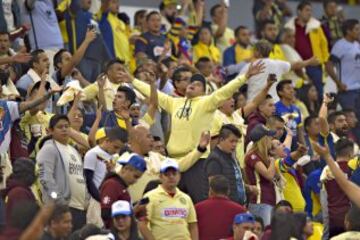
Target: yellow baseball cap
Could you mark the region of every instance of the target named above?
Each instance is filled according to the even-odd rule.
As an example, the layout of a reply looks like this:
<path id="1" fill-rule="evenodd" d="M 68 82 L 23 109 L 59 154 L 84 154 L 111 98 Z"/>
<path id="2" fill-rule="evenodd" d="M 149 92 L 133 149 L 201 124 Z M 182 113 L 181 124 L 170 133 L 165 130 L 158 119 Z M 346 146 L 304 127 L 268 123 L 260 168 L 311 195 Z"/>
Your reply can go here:
<path id="1" fill-rule="evenodd" d="M 174 4 L 177 5 L 178 4 L 178 0 L 163 0 L 163 4 L 166 6 Z"/>
<path id="2" fill-rule="evenodd" d="M 102 139 L 106 137 L 106 134 L 104 126 L 103 128 L 98 129 L 95 135 L 95 140 L 97 141 Z"/>

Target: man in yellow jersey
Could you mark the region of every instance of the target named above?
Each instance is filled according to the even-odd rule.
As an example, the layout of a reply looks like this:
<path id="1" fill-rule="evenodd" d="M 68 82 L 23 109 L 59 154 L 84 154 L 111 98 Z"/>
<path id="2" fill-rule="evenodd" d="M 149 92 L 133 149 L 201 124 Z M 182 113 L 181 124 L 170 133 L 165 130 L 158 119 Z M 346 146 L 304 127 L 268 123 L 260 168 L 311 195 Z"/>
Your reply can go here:
<path id="1" fill-rule="evenodd" d="M 104 109 L 111 111 L 113 108 L 112 104 L 114 100 L 117 90 L 121 86 L 125 84 L 121 82 L 121 77 L 120 73 L 126 71 L 125 69 L 124 62 L 118 59 L 113 59 L 106 64 L 105 69 L 104 75 L 98 77 L 98 81 L 88 86 L 84 90 L 85 100 L 89 101 L 98 98 L 101 104 L 103 104 Z"/>
<path id="2" fill-rule="evenodd" d="M 246 81 L 250 77 L 260 74 L 263 70 L 263 65 L 261 61 L 256 64 L 252 64 L 246 74 L 240 75 L 223 87 L 217 90 L 210 95 L 204 97 L 206 80 L 202 75 L 196 74 L 192 76 L 190 83 L 187 87 L 185 97 L 174 98 L 158 91 L 159 105 L 171 115 L 171 120 L 172 124 L 167 148 L 170 157 L 177 158 L 182 157 L 195 149 L 199 141 L 202 132 L 210 130 L 215 111 L 224 101 L 232 96 Z M 187 191 L 194 201 L 196 203 L 202 200 L 206 199 L 206 192 L 198 191 L 193 183 L 196 182 L 201 186 L 207 186 L 207 180 L 203 170 L 204 161 L 200 160 L 184 174 L 182 182 L 182 189 Z M 150 96 L 150 90 L 149 85 L 139 80 L 133 78 L 130 74 L 125 74 L 122 79 L 130 81 L 136 89 L 146 96 Z M 208 156 L 204 153 L 203 158 Z"/>
<path id="3" fill-rule="evenodd" d="M 198 234 L 197 219 L 195 209 L 191 199 L 188 195 L 179 190 L 177 186 L 180 180 L 180 175 L 179 166 L 177 162 L 173 160 L 166 160 L 162 162 L 160 169 L 160 176 L 161 184 L 155 189 L 147 193 L 145 196 L 149 198 L 149 203 L 146 207 L 147 211 L 147 216 L 146 220 L 140 221 L 139 224 L 140 231 L 145 239 L 160 239 L 187 240 L 198 240 Z"/>

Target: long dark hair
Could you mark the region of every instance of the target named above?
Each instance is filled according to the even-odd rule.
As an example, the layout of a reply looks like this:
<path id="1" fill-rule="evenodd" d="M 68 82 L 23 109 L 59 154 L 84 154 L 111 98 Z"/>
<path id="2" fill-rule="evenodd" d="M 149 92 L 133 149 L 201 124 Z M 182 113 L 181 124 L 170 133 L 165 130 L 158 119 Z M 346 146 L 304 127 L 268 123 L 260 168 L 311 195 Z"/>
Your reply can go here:
<path id="1" fill-rule="evenodd" d="M 293 220 L 292 214 L 288 213 L 275 213 L 271 221 L 271 235 L 270 240 L 288 240 L 292 237 L 293 233 L 293 229 L 292 218 Z"/>
<path id="2" fill-rule="evenodd" d="M 311 102 L 308 97 L 309 90 L 313 87 L 315 87 L 315 85 L 311 84 L 307 84 L 309 85 L 304 85 L 297 93 L 299 99 L 304 103 L 308 110 L 310 115 L 318 115 L 319 110 L 320 110 L 321 103 L 318 101 L 313 102 L 314 109 L 311 108 Z M 320 99 L 320 96 L 317 97 Z"/>
<path id="3" fill-rule="evenodd" d="M 131 223 L 130 232 L 130 236 L 129 240 L 138 240 L 140 238 L 139 235 L 136 221 L 134 217 L 135 216 L 131 216 Z M 118 239 L 117 234 L 117 230 L 113 227 L 112 226 L 111 231 L 115 237 L 115 239 Z"/>

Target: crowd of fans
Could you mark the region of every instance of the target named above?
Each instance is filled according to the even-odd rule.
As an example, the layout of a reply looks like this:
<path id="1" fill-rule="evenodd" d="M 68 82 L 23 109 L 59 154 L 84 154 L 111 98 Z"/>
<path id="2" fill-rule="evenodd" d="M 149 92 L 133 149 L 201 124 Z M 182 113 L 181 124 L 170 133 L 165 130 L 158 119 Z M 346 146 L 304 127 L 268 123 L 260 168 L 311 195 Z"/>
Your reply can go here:
<path id="1" fill-rule="evenodd" d="M 158 11 L 138 10 L 132 22 L 117 0 L 1 0 L 0 5 L 0 222 L 0 239 L 43 240 L 88 239 L 149 240 L 218 240 L 222 239 L 247 240 L 323 240 L 360 239 L 360 162 L 359 156 L 360 133 L 360 24 L 358 19 L 349 19 L 336 0 L 323 0 L 323 16 L 319 19 L 313 16 L 311 1 L 299 1 L 296 11 L 290 8 L 286 0 L 253 0 L 254 31 L 241 24 L 234 30 L 228 26 L 230 2 L 223 0 L 211 7 L 202 0 L 162 0 Z M 326 80 L 335 82 L 337 93 L 323 91 Z M 208 10 L 212 21 L 204 20 Z"/>

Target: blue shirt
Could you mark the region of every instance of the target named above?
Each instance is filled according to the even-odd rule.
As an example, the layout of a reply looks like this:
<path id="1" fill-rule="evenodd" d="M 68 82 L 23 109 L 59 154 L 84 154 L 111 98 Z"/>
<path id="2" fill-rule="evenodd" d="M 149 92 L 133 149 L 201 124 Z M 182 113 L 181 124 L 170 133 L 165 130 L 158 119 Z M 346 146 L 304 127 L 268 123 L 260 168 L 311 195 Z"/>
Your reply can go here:
<path id="1" fill-rule="evenodd" d="M 341 81 L 346 85 L 348 90 L 360 89 L 360 46 L 359 42 L 355 41 L 356 42 L 350 42 L 343 38 L 336 42 L 332 49 L 331 54 L 333 61 L 337 63 Z"/>
<path id="2" fill-rule="evenodd" d="M 286 126 L 293 131 L 294 137 L 297 136 L 297 127 L 301 125 L 302 120 L 301 115 L 301 113 L 298 107 L 294 105 L 286 106 L 280 101 L 279 101 L 275 104 L 276 110 L 276 115 L 277 115 L 283 118 L 287 124 Z"/>
<path id="3" fill-rule="evenodd" d="M 158 58 L 161 54 L 164 48 L 163 48 L 166 38 L 166 36 L 161 34 L 162 35 L 154 35 L 149 32 L 145 32 L 147 33 L 142 34 L 138 40 L 136 40 L 135 45 L 135 54 L 142 52 L 146 54 L 149 58 L 155 61 L 157 61 Z"/>
<path id="4" fill-rule="evenodd" d="M 30 16 L 30 12 L 26 8 L 24 3 L 22 4 L 21 9 L 23 23 L 33 23 L 29 32 L 29 37 L 31 48 L 32 50 L 37 49 L 50 49 L 54 48 L 58 49 L 63 48 L 63 41 L 54 7 L 52 0 L 37 0 L 34 4 L 34 8 L 31 10 L 32 22 Z"/>

